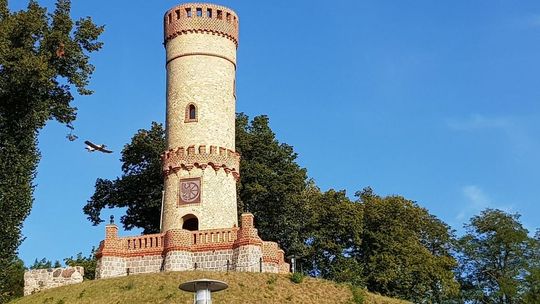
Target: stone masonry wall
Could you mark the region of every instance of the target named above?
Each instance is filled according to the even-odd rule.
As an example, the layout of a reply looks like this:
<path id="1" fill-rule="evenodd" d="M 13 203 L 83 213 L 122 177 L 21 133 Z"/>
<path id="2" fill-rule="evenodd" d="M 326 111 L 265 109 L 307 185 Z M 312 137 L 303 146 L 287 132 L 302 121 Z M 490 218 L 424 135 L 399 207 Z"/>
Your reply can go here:
<path id="1" fill-rule="evenodd" d="M 221 271 L 226 271 L 228 270 L 233 271 L 232 261 L 233 253 L 233 249 L 227 250 L 218 250 L 212 251 L 194 252 L 192 257 L 192 261 L 198 270 Z M 227 261 L 229 261 L 229 269 L 227 269 Z"/>
<path id="2" fill-rule="evenodd" d="M 199 230 L 213 229 L 218 228 L 231 228 L 238 225 L 237 221 L 236 184 L 235 178 L 231 173 L 227 173 L 223 170 L 215 170 L 209 166 L 204 169 L 200 168 L 194 168 L 190 170 L 180 170 L 175 173 L 169 175 L 165 178 L 165 182 L 167 189 L 165 195 L 164 220 L 164 226 L 168 227 L 166 231 L 170 229 L 178 229 L 182 228 L 183 218 L 186 214 L 191 214 L 197 217 L 199 222 Z M 187 178 L 201 178 L 201 202 L 197 204 L 179 204 L 180 181 Z"/>
<path id="3" fill-rule="evenodd" d="M 97 262 L 96 271 L 96 279 L 103 278 L 122 276 L 126 275 L 127 271 L 125 258 L 121 257 L 111 256 L 104 256 L 99 258 Z"/>
<path id="4" fill-rule="evenodd" d="M 29 270 L 24 272 L 24 296 L 29 295 L 43 290 L 83 282 L 84 268 L 79 266 L 74 267 L 60 268 L 41 269 Z"/>
<path id="5" fill-rule="evenodd" d="M 261 272 L 261 266 L 260 264 L 262 256 L 262 250 L 261 246 L 255 245 L 246 245 L 238 248 L 235 251 L 233 259 L 234 263 L 234 268 L 236 271 L 247 272 Z"/>
<path id="6" fill-rule="evenodd" d="M 152 256 L 132 257 L 126 258 L 126 267 L 129 274 L 152 273 L 156 273 L 161 271 L 162 267 L 163 259 L 161 255 Z"/>
<path id="7" fill-rule="evenodd" d="M 166 254 L 164 266 L 164 271 L 180 271 L 191 270 L 193 269 L 192 254 L 191 252 L 181 251 L 171 251 Z"/>

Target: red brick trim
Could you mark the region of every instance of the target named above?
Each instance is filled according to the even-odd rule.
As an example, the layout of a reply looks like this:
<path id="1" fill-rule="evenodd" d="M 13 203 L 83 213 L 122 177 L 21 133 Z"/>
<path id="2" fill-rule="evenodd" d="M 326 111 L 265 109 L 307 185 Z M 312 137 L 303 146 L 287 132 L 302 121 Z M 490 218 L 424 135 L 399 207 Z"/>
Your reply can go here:
<path id="1" fill-rule="evenodd" d="M 179 35 L 195 32 L 208 33 L 216 35 L 220 35 L 234 42 L 238 48 L 238 37 L 239 21 L 238 17 L 234 11 L 226 7 L 212 4 L 194 3 L 187 3 L 175 7 L 167 11 L 164 16 L 164 44 L 173 39 Z M 197 13 L 199 8 L 202 12 L 200 17 Z M 210 16 L 206 13 L 211 9 L 212 15 Z M 217 15 L 219 10 L 222 15 Z M 186 11 L 190 10 L 190 14 Z"/>
<path id="2" fill-rule="evenodd" d="M 163 168 L 163 172 L 166 177 L 172 173 L 182 169 L 190 171 L 194 167 L 204 169 L 208 166 L 210 166 L 217 171 L 222 169 L 227 173 L 231 173 L 237 181 L 239 177 L 240 155 L 236 152 L 222 147 L 212 146 L 211 145 L 208 151 L 205 145 L 200 145 L 196 150 L 194 145 L 187 148 L 181 147 L 167 151 L 162 156 Z"/>
<path id="3" fill-rule="evenodd" d="M 277 258 L 267 257 L 263 256 L 263 262 L 270 263 L 274 263 L 279 265 L 281 261 Z"/>

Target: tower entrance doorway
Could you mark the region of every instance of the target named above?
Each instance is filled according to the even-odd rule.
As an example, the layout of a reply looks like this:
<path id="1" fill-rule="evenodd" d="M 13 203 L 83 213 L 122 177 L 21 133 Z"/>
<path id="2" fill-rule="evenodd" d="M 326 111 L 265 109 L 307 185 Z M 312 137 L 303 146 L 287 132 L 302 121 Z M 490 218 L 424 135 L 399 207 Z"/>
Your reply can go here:
<path id="1" fill-rule="evenodd" d="M 190 214 L 183 217 L 183 222 L 182 229 L 193 231 L 199 230 L 199 226 L 198 219 L 197 217 L 191 214 Z"/>

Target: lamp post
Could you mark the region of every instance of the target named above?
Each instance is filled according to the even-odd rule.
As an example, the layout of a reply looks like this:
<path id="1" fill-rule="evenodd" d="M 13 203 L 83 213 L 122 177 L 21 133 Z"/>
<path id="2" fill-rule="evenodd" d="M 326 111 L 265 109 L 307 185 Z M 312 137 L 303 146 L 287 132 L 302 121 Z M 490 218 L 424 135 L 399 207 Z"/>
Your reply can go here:
<path id="1" fill-rule="evenodd" d="M 211 292 L 215 292 L 223 290 L 228 287 L 227 283 L 221 281 L 206 279 L 199 279 L 182 283 L 179 287 L 179 289 L 184 291 L 191 292 L 195 292 L 193 304 L 212 304 Z"/>
<path id="2" fill-rule="evenodd" d="M 289 260 L 290 258 L 291 264 L 291 269 L 292 273 L 295 273 L 296 271 L 296 261 L 297 263 L 296 255 L 292 255 L 287 257 Z"/>

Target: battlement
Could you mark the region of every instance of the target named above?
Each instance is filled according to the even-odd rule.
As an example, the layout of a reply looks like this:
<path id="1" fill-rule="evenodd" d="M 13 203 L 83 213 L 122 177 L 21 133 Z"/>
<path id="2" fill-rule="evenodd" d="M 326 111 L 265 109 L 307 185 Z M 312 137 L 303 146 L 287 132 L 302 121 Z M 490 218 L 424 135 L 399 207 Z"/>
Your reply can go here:
<path id="1" fill-rule="evenodd" d="M 167 11 L 164 16 L 164 44 L 181 34 L 196 32 L 208 33 L 221 35 L 233 41 L 238 48 L 238 43 L 239 21 L 238 17 L 234 11 L 226 7 L 207 3 L 187 3 L 175 7 Z"/>
<path id="2" fill-rule="evenodd" d="M 167 151 L 162 155 L 163 169 L 164 174 L 167 175 L 179 169 L 191 170 L 194 167 L 204 169 L 208 166 L 211 166 L 215 171 L 222 169 L 227 173 L 232 173 L 237 179 L 239 176 L 240 154 L 232 150 L 221 147 L 213 146 L 200 145 L 198 146 L 180 147 Z"/>

